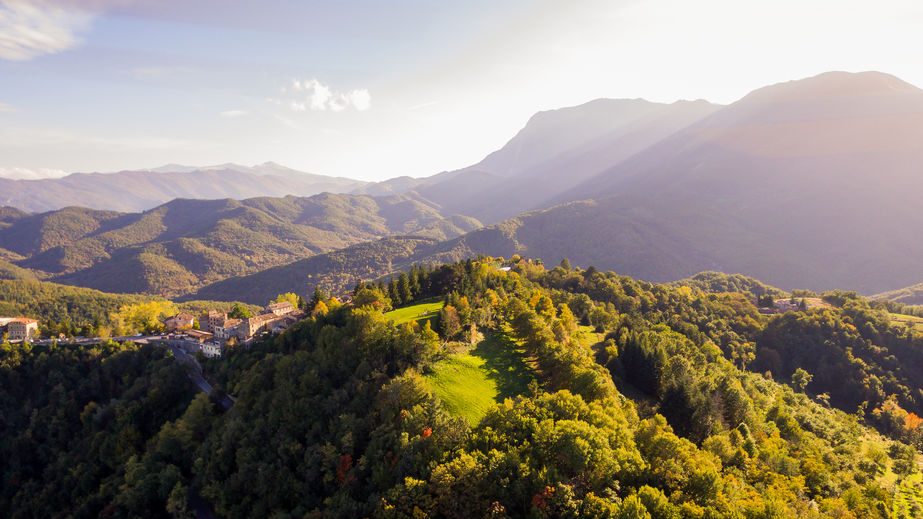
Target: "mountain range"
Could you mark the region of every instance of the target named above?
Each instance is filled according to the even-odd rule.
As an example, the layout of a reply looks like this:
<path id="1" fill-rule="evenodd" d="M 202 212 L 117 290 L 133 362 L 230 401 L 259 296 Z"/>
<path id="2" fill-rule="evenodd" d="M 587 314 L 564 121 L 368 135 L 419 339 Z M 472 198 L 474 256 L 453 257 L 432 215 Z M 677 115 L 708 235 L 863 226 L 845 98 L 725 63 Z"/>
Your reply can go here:
<path id="1" fill-rule="evenodd" d="M 109 197 L 143 205 L 170 194 L 154 188 L 118 188 L 118 182 L 149 182 L 182 177 L 201 178 L 242 192 L 214 191 L 215 197 L 242 198 L 247 181 L 296 195 L 295 178 L 306 191 L 327 183 L 352 194 L 210 202 L 176 201 L 143 213 L 94 213 L 71 208 L 31 216 L 8 208 L 0 217 L 0 273 L 5 276 L 34 276 L 115 291 L 143 291 L 167 295 L 198 294 L 213 299 L 233 290 L 233 299 L 264 300 L 239 293 L 281 283 L 304 294 L 315 281 L 341 287 L 357 277 L 374 278 L 411 264 L 448 262 L 478 254 L 534 257 L 556 265 L 562 258 L 656 282 L 668 282 L 706 270 L 745 273 L 784 289 L 852 289 L 869 295 L 919 283 L 923 270 L 923 234 L 912 232 L 923 224 L 917 201 L 923 189 L 923 90 L 880 72 L 831 72 L 810 78 L 764 87 L 725 107 L 698 100 L 663 104 L 640 100 L 596 100 L 579 106 L 538 113 L 507 144 L 470 167 L 417 179 L 404 176 L 375 184 L 309 175 L 269 163 L 252 168 L 230 164 L 200 169 L 173 165 L 140 172 L 65 177 L 76 191 L 95 182 L 110 183 Z M 155 282 L 161 270 L 126 287 L 108 274 L 124 248 L 138 265 L 144 253 L 185 265 L 183 281 L 164 289 Z M 116 228 L 145 239 L 108 238 Z M 323 207 L 310 222 L 303 218 L 304 207 Z M 177 260 L 200 243 L 207 247 L 187 260 Z M 280 243 L 267 244 L 254 236 L 271 236 Z M 230 210 L 242 214 L 229 220 L 223 215 Z M 182 216 L 165 225 L 162 220 L 174 214 Z M 269 282 L 270 266 L 279 279 Z M 299 209 L 277 210 L 295 204 Z"/>
<path id="2" fill-rule="evenodd" d="M 228 277 L 254 273 L 270 267 L 389 235 L 411 233 L 436 239 L 453 237 L 482 225 L 476 220 L 458 215 L 443 217 L 434 206 L 407 195 L 376 197 L 324 193 L 313 197 L 255 198 L 242 201 L 228 199 L 211 201 L 178 199 L 141 213 L 124 213 L 72 207 L 40 214 L 29 214 L 6 207 L 0 214 L 0 273 L 13 278 L 31 277 L 103 290 L 179 296 Z"/>
<path id="3" fill-rule="evenodd" d="M 340 193 L 352 191 L 367 183 L 363 181 L 306 173 L 270 162 L 251 167 L 229 164 L 199 168 L 174 164 L 146 170 L 124 171 L 113 173 L 74 173 L 62 178 L 30 180 L 0 178 L 0 204 L 31 212 L 49 211 L 71 206 L 131 212 L 147 210 L 177 198 L 206 199 L 242 199 L 263 196 L 279 197 L 288 195 L 308 196 L 324 192 Z"/>

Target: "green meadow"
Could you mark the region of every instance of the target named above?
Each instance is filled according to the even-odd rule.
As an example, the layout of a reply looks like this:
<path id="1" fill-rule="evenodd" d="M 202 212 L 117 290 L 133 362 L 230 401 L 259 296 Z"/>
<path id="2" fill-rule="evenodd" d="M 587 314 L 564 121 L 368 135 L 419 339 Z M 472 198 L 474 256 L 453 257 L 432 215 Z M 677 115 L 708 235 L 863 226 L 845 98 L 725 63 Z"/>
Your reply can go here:
<path id="1" fill-rule="evenodd" d="M 514 342 L 504 335 L 491 335 L 468 352 L 453 355 L 435 364 L 426 378 L 433 391 L 442 401 L 446 409 L 453 415 L 465 417 L 472 424 L 476 424 L 495 403 L 501 402 L 505 399 L 526 393 L 530 382 L 535 380 L 535 374 Z"/>

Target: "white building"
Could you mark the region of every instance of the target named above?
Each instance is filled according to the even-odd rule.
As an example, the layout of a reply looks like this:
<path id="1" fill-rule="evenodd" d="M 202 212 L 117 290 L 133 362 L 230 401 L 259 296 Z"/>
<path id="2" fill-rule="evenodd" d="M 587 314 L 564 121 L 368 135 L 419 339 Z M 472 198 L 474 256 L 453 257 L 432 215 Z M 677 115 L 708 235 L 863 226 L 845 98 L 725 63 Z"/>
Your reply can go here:
<path id="1" fill-rule="evenodd" d="M 4 318 L 6 331 L 10 340 L 32 340 L 38 336 L 38 321 L 34 319 L 21 317 L 9 319 Z"/>
<path id="2" fill-rule="evenodd" d="M 220 343 L 210 342 L 202 343 L 201 350 L 204 355 L 210 358 L 221 357 L 223 352 L 223 347 Z"/>

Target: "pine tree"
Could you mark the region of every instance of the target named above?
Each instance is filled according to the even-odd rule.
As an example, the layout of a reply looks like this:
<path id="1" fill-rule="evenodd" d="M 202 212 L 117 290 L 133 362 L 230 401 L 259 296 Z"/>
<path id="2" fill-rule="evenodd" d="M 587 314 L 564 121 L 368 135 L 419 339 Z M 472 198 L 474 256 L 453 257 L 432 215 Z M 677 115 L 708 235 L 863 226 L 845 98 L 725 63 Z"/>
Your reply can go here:
<path id="1" fill-rule="evenodd" d="M 412 301 L 412 296 L 408 275 L 402 272 L 398 277 L 397 286 L 397 293 L 398 295 L 397 304 L 405 304 Z"/>

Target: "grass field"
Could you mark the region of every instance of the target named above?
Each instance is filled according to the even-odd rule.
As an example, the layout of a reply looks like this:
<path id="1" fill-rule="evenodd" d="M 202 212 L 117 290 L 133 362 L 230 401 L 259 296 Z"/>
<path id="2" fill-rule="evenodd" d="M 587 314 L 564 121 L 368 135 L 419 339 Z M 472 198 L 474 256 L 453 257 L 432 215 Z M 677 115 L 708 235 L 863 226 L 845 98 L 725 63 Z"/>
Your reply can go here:
<path id="1" fill-rule="evenodd" d="M 894 497 L 892 511 L 895 517 L 904 517 L 908 518 L 917 517 L 923 517 L 923 474 L 918 472 L 905 478 L 898 487 Z"/>
<path id="2" fill-rule="evenodd" d="M 477 423 L 495 403 L 526 392 L 530 383 L 535 377 L 534 373 L 528 366 L 521 352 L 516 349 L 516 345 L 504 336 L 489 336 L 469 352 L 457 354 L 437 363 L 426 377 L 434 393 L 439 397 L 447 411 L 454 416 L 464 416 L 472 425 Z"/>
<path id="3" fill-rule="evenodd" d="M 919 331 L 923 331 L 923 318 L 912 316 L 891 313 L 889 315 L 892 321 L 903 324 L 910 322 L 915 323 L 916 329 Z"/>
<path id="4" fill-rule="evenodd" d="M 397 309 L 385 314 L 385 317 L 394 321 L 397 325 L 406 323 L 412 321 L 418 321 L 422 325 L 424 321 L 433 319 L 444 306 L 444 300 L 423 302 L 418 304 Z"/>
<path id="5" fill-rule="evenodd" d="M 591 326 L 580 325 L 578 328 L 578 332 L 576 335 L 577 340 L 582 344 L 586 346 L 592 346 L 603 340 L 605 334 L 600 334 L 595 331 L 595 327 Z"/>

